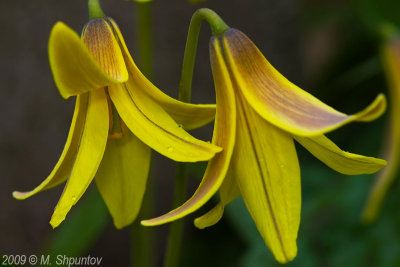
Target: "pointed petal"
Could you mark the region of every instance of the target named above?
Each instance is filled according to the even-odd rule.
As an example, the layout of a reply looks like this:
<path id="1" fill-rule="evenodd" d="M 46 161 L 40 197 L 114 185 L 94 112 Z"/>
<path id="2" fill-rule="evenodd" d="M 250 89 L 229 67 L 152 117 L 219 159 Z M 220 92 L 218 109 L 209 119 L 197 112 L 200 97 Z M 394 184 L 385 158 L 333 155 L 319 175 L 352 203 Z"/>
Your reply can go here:
<path id="1" fill-rule="evenodd" d="M 343 174 L 350 175 L 368 174 L 375 173 L 387 165 L 386 161 L 381 159 L 359 155 L 343 151 L 324 135 L 312 137 L 306 137 L 294 136 L 295 140 L 298 142 L 317 158 L 334 170 Z"/>
<path id="2" fill-rule="evenodd" d="M 150 148 L 142 142 L 128 130 L 126 134 L 121 138 L 108 140 L 104 156 L 95 177 L 96 184 L 113 218 L 114 224 L 118 230 L 132 223 L 137 216 L 140 210 L 143 197 L 146 187 L 150 164 Z"/>
<path id="3" fill-rule="evenodd" d="M 85 120 L 85 124 L 79 147 L 73 167 L 69 178 L 51 219 L 50 224 L 55 228 L 64 220 L 71 207 L 77 203 L 87 188 L 94 177 L 99 166 L 105 150 L 108 135 L 109 121 L 108 105 L 104 89 L 100 89 L 89 92 L 88 108 Z"/>
<path id="4" fill-rule="evenodd" d="M 205 229 L 203 228 L 209 227 L 215 224 L 223 217 L 224 207 L 240 195 L 240 192 L 235 181 L 234 174 L 229 170 L 220 189 L 220 201 L 215 207 L 205 214 L 200 217 L 196 218 L 194 221 L 195 226 L 200 229 Z"/>
<path id="5" fill-rule="evenodd" d="M 50 64 L 54 79 L 62 97 L 67 98 L 71 96 L 80 94 L 115 83 L 125 82 L 128 78 L 126 69 L 117 75 L 111 76 L 107 74 L 109 71 L 102 68 L 89 53 L 89 51 L 76 33 L 62 22 L 57 22 L 53 28 L 50 35 L 48 49 Z"/>
<path id="6" fill-rule="evenodd" d="M 337 128 L 352 121 L 370 121 L 380 116 L 384 111 L 386 107 L 385 96 L 379 95 L 372 104 L 362 111 L 353 115 L 347 115 L 332 108 L 290 82 L 283 76 L 266 60 L 262 54 L 249 38 L 239 31 L 234 29 L 231 29 L 224 33 L 223 37 L 228 65 L 232 72 L 237 82 L 240 89 L 249 103 L 261 117 L 278 127 L 293 134 L 304 136 L 308 136 L 319 135 Z"/>
<path id="7" fill-rule="evenodd" d="M 165 223 L 181 218 L 195 211 L 208 201 L 220 187 L 226 175 L 230 162 L 235 140 L 236 116 L 234 93 L 232 85 L 227 68 L 222 57 L 221 47 L 217 38 L 212 38 L 210 44 L 212 69 L 213 73 L 216 91 L 217 109 L 213 137 L 213 143 L 223 148 L 223 151 L 210 160 L 202 180 L 198 188 L 192 197 L 181 206 L 168 213 L 153 219 L 142 221 L 141 224 L 147 226 L 159 225 Z"/>
<path id="8" fill-rule="evenodd" d="M 300 222 L 301 194 L 300 171 L 293 139 L 290 134 L 276 127 L 264 120 L 246 103 L 242 95 L 237 97 L 238 109 L 238 122 L 237 139 L 231 165 L 239 188 L 245 203 L 258 229 L 266 244 L 279 262 L 284 263 L 292 260 L 297 254 L 296 240 Z"/>
<path id="9" fill-rule="evenodd" d="M 224 204 L 221 200 L 216 206 L 206 213 L 199 217 L 194 220 L 194 225 L 199 229 L 203 229 L 214 225 L 219 222 L 222 218 L 224 211 L 225 204 L 224 206 Z"/>
<path id="10" fill-rule="evenodd" d="M 190 104 L 179 101 L 165 94 L 150 82 L 140 71 L 134 62 L 128 50 L 122 35 L 116 23 L 112 19 L 108 18 L 108 19 L 113 26 L 117 35 L 119 38 L 127 66 L 132 80 L 137 86 L 137 87 L 142 89 L 160 105 L 177 123 L 182 125 L 184 129 L 190 130 L 193 129 L 198 128 L 212 121 L 215 115 L 215 105 L 211 104 Z"/>
<path id="11" fill-rule="evenodd" d="M 14 198 L 22 200 L 27 198 L 39 192 L 49 189 L 58 185 L 66 181 L 70 174 L 72 167 L 74 163 L 76 154 L 78 149 L 84 126 L 86 113 L 87 112 L 88 94 L 76 96 L 77 98 L 74 113 L 67 140 L 62 153 L 57 163 L 54 168 L 50 174 L 41 184 L 31 191 L 25 192 L 21 192 L 15 191 L 13 194 Z"/>
<path id="12" fill-rule="evenodd" d="M 400 120 L 398 116 L 400 112 L 400 38 L 397 37 L 385 45 L 381 55 L 385 72 L 389 85 L 389 99 L 390 103 L 389 126 L 386 132 L 384 158 L 388 161 L 388 165 L 378 176 L 371 191 L 362 216 L 364 222 L 369 223 L 373 222 L 377 217 L 378 215 L 388 190 L 398 176 L 400 163 Z"/>
<path id="13" fill-rule="evenodd" d="M 220 197 L 221 201 L 225 206 L 228 204 L 240 195 L 240 191 L 237 185 L 236 180 L 236 174 L 231 171 L 233 170 L 229 170 L 220 189 Z"/>
<path id="14" fill-rule="evenodd" d="M 186 132 L 151 98 L 141 90 L 138 90 L 130 80 L 125 84 L 117 84 L 109 88 L 109 94 L 119 114 L 127 126 L 132 132 L 137 137 L 146 144 L 161 154 L 175 161 L 189 162 L 204 161 L 210 159 L 221 150 L 221 148 L 203 141 L 196 139 Z"/>

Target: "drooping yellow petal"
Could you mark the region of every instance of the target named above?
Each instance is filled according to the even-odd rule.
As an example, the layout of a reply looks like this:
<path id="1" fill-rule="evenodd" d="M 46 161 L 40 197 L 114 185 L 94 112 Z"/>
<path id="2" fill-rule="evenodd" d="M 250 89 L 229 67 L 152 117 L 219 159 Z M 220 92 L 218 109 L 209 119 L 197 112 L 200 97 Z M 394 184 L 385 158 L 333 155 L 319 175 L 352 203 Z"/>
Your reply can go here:
<path id="1" fill-rule="evenodd" d="M 57 163 L 54 168 L 50 174 L 41 184 L 31 191 L 25 192 L 21 192 L 15 191 L 13 194 L 14 198 L 22 200 L 27 198 L 41 191 L 49 189 L 58 185 L 66 181 L 70 174 L 72 167 L 74 163 L 76 154 L 78 149 L 84 126 L 87 109 L 88 99 L 88 94 L 78 95 L 77 98 L 74 113 L 68 136 L 67 140 L 62 153 Z"/>
<path id="2" fill-rule="evenodd" d="M 223 59 L 220 45 L 218 39 L 214 37 L 210 43 L 211 62 L 216 92 L 217 109 L 213 135 L 213 143 L 223 148 L 223 151 L 209 161 L 204 175 L 202 181 L 194 194 L 189 200 L 179 207 L 168 213 L 156 218 L 142 221 L 141 224 L 147 226 L 151 226 L 163 224 L 183 217 L 195 211 L 208 201 L 220 187 L 228 170 L 229 165 L 234 146 L 235 138 L 236 116 L 235 102 L 233 88 L 228 71 Z"/>
<path id="3" fill-rule="evenodd" d="M 89 94 L 88 107 L 85 120 L 84 128 L 79 147 L 71 173 L 60 199 L 56 207 L 50 222 L 53 228 L 57 227 L 65 218 L 72 206 L 76 204 L 83 194 L 96 174 L 105 150 L 109 127 L 109 118 L 108 105 L 104 89 L 98 89 L 87 93 Z"/>
<path id="4" fill-rule="evenodd" d="M 112 139 L 108 140 L 103 159 L 97 172 L 95 178 L 96 184 L 113 218 L 114 224 L 116 228 L 120 229 L 132 223 L 137 216 L 141 206 L 146 187 L 150 164 L 150 148 L 142 142 L 128 130 L 122 138 Z"/>
<path id="5" fill-rule="evenodd" d="M 200 229 L 205 229 L 203 228 L 209 227 L 215 224 L 223 217 L 224 207 L 241 194 L 235 180 L 233 171 L 229 171 L 225 178 L 223 183 L 220 188 L 220 202 L 211 210 L 200 217 L 196 218 L 194 221 L 195 226 Z"/>
<path id="6" fill-rule="evenodd" d="M 128 73 L 118 40 L 114 33 L 112 26 L 104 19 L 93 19 L 86 24 L 82 33 L 82 40 L 92 57 L 108 75 L 117 81 L 127 81 L 128 77 Z"/>
<path id="7" fill-rule="evenodd" d="M 128 50 L 122 35 L 116 23 L 112 19 L 108 18 L 110 22 L 113 26 L 116 34 L 119 38 L 126 64 L 130 74 L 130 80 L 136 84 L 138 89 L 142 89 L 149 95 L 179 124 L 183 126 L 183 128 L 188 130 L 200 127 L 212 121 L 215 115 L 215 105 L 211 104 L 194 104 L 184 103 L 173 98 L 167 95 L 161 91 L 148 80 L 139 70 L 133 60 Z"/>
<path id="8" fill-rule="evenodd" d="M 400 172 L 400 120 L 398 116 L 400 113 L 400 38 L 396 37 L 384 46 L 381 57 L 382 57 L 383 65 L 388 82 L 389 88 L 390 103 L 389 126 L 386 132 L 384 157 L 388 162 L 388 166 L 380 172 L 375 182 L 363 212 L 362 218 L 364 222 L 369 223 L 374 221 L 378 215 L 384 199 L 389 188 Z"/>
<path id="9" fill-rule="evenodd" d="M 306 137 L 294 136 L 295 140 L 298 142 L 317 158 L 334 170 L 343 174 L 350 175 L 368 174 L 375 173 L 387 165 L 386 161 L 381 159 L 359 155 L 343 151 L 335 144 L 324 135 L 312 137 Z"/>
<path id="10" fill-rule="evenodd" d="M 126 69 L 123 72 L 123 67 L 119 65 L 120 74 L 110 68 L 103 69 L 90 54 L 89 51 L 76 33 L 62 22 L 57 22 L 53 28 L 50 35 L 48 50 L 51 69 L 53 74 L 54 80 L 61 95 L 65 98 L 83 93 L 115 83 L 123 82 L 128 79 Z M 103 50 L 104 53 L 109 54 L 103 58 L 115 57 L 117 53 L 113 53 L 118 49 L 114 46 L 113 50 Z M 111 46 L 115 45 L 115 39 L 111 42 Z M 121 56 L 117 59 L 120 60 Z"/>
<path id="11" fill-rule="evenodd" d="M 184 130 L 151 98 L 141 90 L 138 90 L 133 82 L 132 84 L 130 79 L 127 83 L 114 85 L 109 88 L 109 94 L 120 116 L 133 134 L 146 144 L 161 154 L 175 161 L 188 162 L 207 161 L 222 149 L 214 145 L 197 139 L 193 137 Z"/>
<path id="12" fill-rule="evenodd" d="M 337 128 L 352 121 L 369 121 L 378 117 L 384 112 L 386 105 L 385 96 L 379 95 L 372 104 L 362 111 L 353 115 L 347 115 L 335 110 L 293 84 L 283 76 L 266 60 L 262 54 L 246 35 L 235 29 L 230 29 L 224 33 L 223 38 L 228 64 L 241 91 L 251 106 L 265 119 L 279 128 L 297 135 L 306 136 L 310 136 L 319 135 Z"/>
<path id="13" fill-rule="evenodd" d="M 194 220 L 194 225 L 199 229 L 203 229 L 214 225 L 219 222 L 222 218 L 224 212 L 225 204 L 221 201 L 219 201 L 213 208 L 206 213 L 199 217 Z"/>
<path id="14" fill-rule="evenodd" d="M 274 126 L 261 118 L 244 100 L 242 94 L 237 98 L 238 108 L 238 117 L 237 138 L 231 164 L 239 188 L 246 206 L 266 244 L 279 262 L 284 263 L 292 260 L 297 254 L 296 240 L 300 222 L 301 194 L 300 171 L 296 152 L 292 136 L 288 133 Z"/>

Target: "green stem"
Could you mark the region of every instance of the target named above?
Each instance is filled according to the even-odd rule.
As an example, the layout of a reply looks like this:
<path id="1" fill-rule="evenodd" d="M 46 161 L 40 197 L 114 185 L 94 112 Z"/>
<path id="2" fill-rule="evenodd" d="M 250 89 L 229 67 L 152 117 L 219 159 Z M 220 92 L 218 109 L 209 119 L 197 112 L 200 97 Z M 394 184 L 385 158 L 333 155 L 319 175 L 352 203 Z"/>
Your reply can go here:
<path id="1" fill-rule="evenodd" d="M 155 263 L 156 258 L 154 256 L 155 246 L 154 229 L 146 227 L 144 227 L 140 224 L 140 220 L 144 218 L 149 218 L 153 216 L 154 198 L 155 197 L 153 187 L 154 189 L 152 175 L 150 171 L 147 187 L 145 195 L 143 199 L 141 210 L 139 215 L 132 227 L 131 235 L 132 245 L 132 266 L 137 267 L 145 266 L 151 267 L 156 266 Z"/>
<path id="2" fill-rule="evenodd" d="M 145 266 L 151 267 L 155 266 L 156 257 L 154 257 L 155 246 L 154 229 L 144 227 L 140 225 L 140 219 L 147 218 L 153 216 L 154 200 L 155 195 L 151 172 L 149 175 L 150 176 L 140 214 L 137 219 L 132 228 L 132 234 L 133 256 L 132 260 L 133 266 L 137 267 Z M 153 74 L 153 40 L 152 36 L 153 32 L 152 23 L 152 2 L 135 2 L 135 16 L 137 19 L 138 58 L 138 65 L 145 76 L 150 80 Z"/>
<path id="3" fill-rule="evenodd" d="M 184 220 L 182 219 L 170 224 L 169 234 L 167 244 L 167 252 L 164 261 L 164 267 L 174 267 L 179 266 L 179 261 L 181 252 L 182 240 L 184 224 Z M 178 206 L 185 200 L 186 194 L 187 175 L 188 171 L 188 165 L 184 163 L 177 163 L 177 169 L 175 178 L 174 191 L 174 196 L 173 203 L 174 207 Z"/>
<path id="4" fill-rule="evenodd" d="M 201 27 L 202 21 L 206 20 L 210 25 L 213 35 L 217 36 L 223 34 L 229 27 L 215 12 L 209 9 L 203 8 L 196 11 L 192 17 L 189 27 L 183 62 L 181 78 L 179 89 L 179 100 L 188 103 L 191 101 L 191 94 L 192 82 L 198 39 Z M 184 220 L 182 219 L 171 223 L 168 239 L 166 255 L 164 261 L 164 267 L 175 267 L 179 266 L 180 255 L 184 224 Z M 175 179 L 173 204 L 175 208 L 185 200 L 188 168 L 188 165 L 184 163 L 178 163 Z"/>
<path id="5" fill-rule="evenodd" d="M 102 18 L 106 17 L 106 16 L 103 11 L 100 4 L 99 0 L 89 0 L 88 2 L 89 14 L 89 18 L 90 20 L 98 18 Z"/>
<path id="6" fill-rule="evenodd" d="M 207 8 L 203 8 L 196 11 L 193 15 L 190 23 L 184 55 L 181 77 L 179 91 L 179 99 L 184 102 L 190 102 L 191 96 L 191 91 L 194 67 L 197 48 L 199 34 L 200 32 L 202 21 L 205 20 L 209 23 L 211 29 L 214 36 L 222 35 L 229 27 L 215 12 Z"/>

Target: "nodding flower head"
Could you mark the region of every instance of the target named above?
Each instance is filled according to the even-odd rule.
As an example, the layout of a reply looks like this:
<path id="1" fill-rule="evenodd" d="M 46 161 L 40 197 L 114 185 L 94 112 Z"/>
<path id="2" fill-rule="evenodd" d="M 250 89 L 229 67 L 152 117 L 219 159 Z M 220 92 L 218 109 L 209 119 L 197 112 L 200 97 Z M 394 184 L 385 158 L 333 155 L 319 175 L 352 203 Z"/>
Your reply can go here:
<path id="1" fill-rule="evenodd" d="M 290 82 L 271 65 L 247 36 L 236 29 L 229 29 L 219 36 L 212 37 L 210 43 L 211 62 L 216 92 L 217 109 L 213 139 L 213 143 L 223 148 L 222 152 L 210 160 L 199 188 L 187 202 L 173 211 L 153 219 L 142 221 L 142 225 L 159 225 L 182 217 L 198 209 L 220 188 L 220 202 L 214 209 L 194 221 L 198 228 L 208 227 L 219 221 L 223 214 L 224 206 L 239 195 L 243 197 L 246 206 L 266 244 L 279 262 L 284 263 L 292 260 L 297 254 L 296 240 L 300 222 L 301 196 L 300 170 L 294 142 L 298 142 L 329 167 L 343 174 L 369 174 L 377 171 L 387 164 L 384 160 L 354 154 L 342 151 L 323 134 L 352 121 L 370 121 L 380 116 L 386 108 L 385 96 L 381 95 L 369 106 L 362 111 L 353 115 L 347 115 L 332 108 Z"/>
<path id="2" fill-rule="evenodd" d="M 51 30 L 49 42 L 49 60 L 54 79 L 60 94 L 65 98 L 76 96 L 76 105 L 67 141 L 60 158 L 50 175 L 34 190 L 27 192 L 13 192 L 16 199 L 25 199 L 39 192 L 66 182 L 66 186 L 56 207 L 50 222 L 53 227 L 57 227 L 65 218 L 71 207 L 77 203 L 94 178 L 98 188 L 113 218 L 116 227 L 121 228 L 131 223 L 136 217 L 139 211 L 145 189 L 150 163 L 150 149 L 154 149 L 161 154 L 175 161 L 192 162 L 208 160 L 221 151 L 220 147 L 197 139 L 188 134 L 184 129 L 194 129 L 213 120 L 215 112 L 215 105 L 199 105 L 182 103 L 166 95 L 151 83 L 140 71 L 135 64 L 127 48 L 118 26 L 110 17 L 93 19 L 85 25 L 81 38 L 71 29 L 60 21 Z"/>

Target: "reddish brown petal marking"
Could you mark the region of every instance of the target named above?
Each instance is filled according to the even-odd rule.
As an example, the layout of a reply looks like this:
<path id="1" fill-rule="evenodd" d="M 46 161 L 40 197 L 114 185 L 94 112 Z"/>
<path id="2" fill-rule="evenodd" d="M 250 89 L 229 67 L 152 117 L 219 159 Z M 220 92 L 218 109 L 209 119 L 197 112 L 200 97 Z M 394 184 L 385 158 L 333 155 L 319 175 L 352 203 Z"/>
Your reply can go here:
<path id="1" fill-rule="evenodd" d="M 278 113 L 277 116 L 284 116 L 290 122 L 303 125 L 311 129 L 323 127 L 327 125 L 337 124 L 346 119 L 346 114 L 341 113 L 327 106 L 321 102 L 317 104 L 310 101 L 312 97 L 311 95 L 306 98 L 294 92 L 289 81 L 285 84 L 281 82 L 286 79 L 278 73 L 270 63 L 266 60 L 262 54 L 250 39 L 243 33 L 235 29 L 229 29 L 224 35 L 228 45 L 229 53 L 235 61 L 235 66 L 238 70 L 246 83 L 246 87 L 252 88 L 254 92 L 265 104 L 271 111 Z M 244 91 L 249 89 L 240 88 Z"/>
<path id="2" fill-rule="evenodd" d="M 112 29 L 108 23 L 103 19 L 94 19 L 87 23 L 83 31 L 82 39 L 88 49 L 90 53 L 93 58 L 107 74 L 117 80 L 121 78 L 121 72 L 120 74 L 121 67 L 125 68 L 125 66 L 121 66 L 121 62 L 117 59 L 122 57 L 121 50 L 117 43 Z"/>

